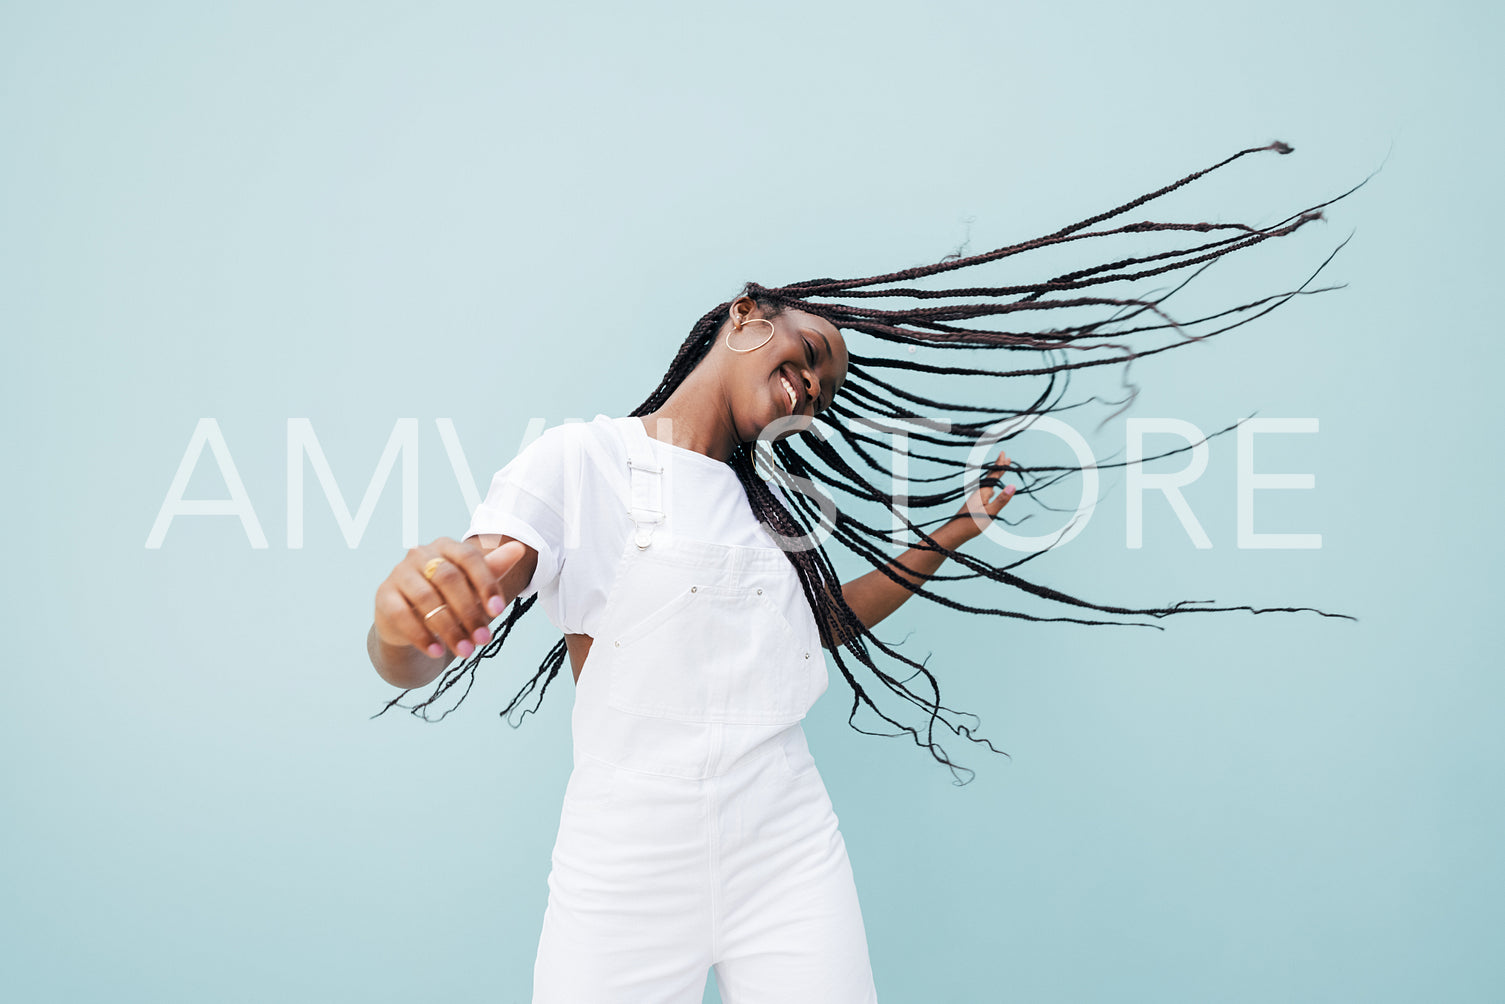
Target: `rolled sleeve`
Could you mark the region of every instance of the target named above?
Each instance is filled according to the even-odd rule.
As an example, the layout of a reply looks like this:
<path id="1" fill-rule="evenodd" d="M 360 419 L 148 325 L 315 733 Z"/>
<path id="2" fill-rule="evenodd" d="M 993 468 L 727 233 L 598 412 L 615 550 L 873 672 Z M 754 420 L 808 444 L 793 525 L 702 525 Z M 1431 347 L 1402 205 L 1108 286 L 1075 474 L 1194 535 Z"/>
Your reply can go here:
<path id="1" fill-rule="evenodd" d="M 475 509 L 466 537 L 484 534 L 499 534 L 514 538 L 534 549 L 538 556 L 537 565 L 529 583 L 515 599 L 525 599 L 537 593 L 542 586 L 556 581 L 562 566 L 562 557 L 557 549 L 539 529 L 516 513 L 496 510 L 483 505 Z"/>
<path id="2" fill-rule="evenodd" d="M 466 537 L 481 534 L 502 534 L 519 540 L 538 552 L 538 563 L 531 581 L 517 598 L 525 598 L 556 585 L 564 563 L 564 535 L 563 500 L 565 493 L 565 472 L 568 468 L 564 439 L 560 435 L 545 433 L 494 475 L 485 498 L 473 512 Z"/>

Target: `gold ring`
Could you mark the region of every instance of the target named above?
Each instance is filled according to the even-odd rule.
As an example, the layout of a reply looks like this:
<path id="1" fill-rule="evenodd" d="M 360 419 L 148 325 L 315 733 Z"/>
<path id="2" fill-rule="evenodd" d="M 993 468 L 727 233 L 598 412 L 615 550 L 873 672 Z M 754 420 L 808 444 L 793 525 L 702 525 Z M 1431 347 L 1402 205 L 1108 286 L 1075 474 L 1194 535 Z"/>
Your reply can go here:
<path id="1" fill-rule="evenodd" d="M 440 611 L 446 608 L 447 604 L 441 604 L 423 616 L 425 622 Z"/>
<path id="2" fill-rule="evenodd" d="M 439 565 L 445 562 L 446 559 L 439 557 L 435 557 L 426 562 L 422 569 L 425 579 L 431 581 Z"/>

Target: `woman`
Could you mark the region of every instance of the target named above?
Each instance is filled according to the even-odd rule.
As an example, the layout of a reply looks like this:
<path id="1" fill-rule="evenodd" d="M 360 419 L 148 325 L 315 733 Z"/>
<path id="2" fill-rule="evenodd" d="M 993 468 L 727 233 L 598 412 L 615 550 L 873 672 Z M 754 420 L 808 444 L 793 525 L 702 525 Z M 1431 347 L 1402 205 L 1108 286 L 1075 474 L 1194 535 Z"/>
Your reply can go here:
<path id="1" fill-rule="evenodd" d="M 430 632 L 461 658 L 489 640 L 488 620 L 519 595 L 537 593 L 541 552 L 556 618 L 565 634 L 578 688 L 574 713 L 575 769 L 567 791 L 535 976 L 535 1001 L 698 1000 L 713 964 L 727 1001 L 875 1000 L 856 890 L 835 816 L 798 724 L 827 684 L 820 634 L 793 567 L 740 498 L 742 490 L 727 458 L 777 424 L 803 425 L 828 407 L 847 376 L 847 348 L 838 328 L 815 314 L 764 306 L 743 295 L 732 303 L 713 347 L 661 407 L 645 416 L 556 428 L 499 473 L 462 543 L 444 538 L 410 553 L 379 593 L 377 668 L 388 681 L 407 688 L 426 685 L 443 670 L 446 658 L 421 654 Z M 848 607 L 870 628 L 912 594 L 876 571 L 842 587 Z M 952 551 L 981 529 L 968 512 L 994 517 L 1012 495 L 1013 488 L 980 488 L 956 519 L 932 535 Z M 572 575 L 561 603 L 559 561 L 570 517 L 585 539 L 569 549 Z M 943 555 L 914 549 L 901 564 L 917 572 L 934 572 Z M 609 456 L 616 447 L 626 462 L 595 465 L 590 449 Z M 582 573 L 575 556 L 606 558 Z"/>
<path id="2" fill-rule="evenodd" d="M 700 318 L 653 396 L 630 415 L 551 429 L 497 474 L 463 541 L 443 537 L 408 553 L 378 590 L 368 650 L 380 676 L 405 690 L 428 685 L 458 656 L 472 672 L 539 597 L 564 638 L 506 710 L 545 690 L 568 654 L 577 685 L 572 724 L 575 756 L 553 857 L 549 899 L 535 967 L 534 1001 L 697 1001 L 711 966 L 727 1003 L 876 1000 L 857 893 L 836 819 L 798 723 L 827 686 L 826 650 L 856 694 L 851 721 L 864 706 L 955 767 L 936 739 L 938 728 L 992 747 L 943 705 L 930 670 L 876 639 L 870 630 L 915 593 L 966 611 L 1094 624 L 1115 622 L 972 607 L 934 592 L 927 582 L 984 576 L 1058 602 L 1108 613 L 1152 616 L 1254 607 L 1126 607 L 1088 602 L 1035 584 L 960 550 L 1015 496 L 997 477 L 1010 462 L 1002 452 L 977 484 L 910 495 L 902 507 L 833 449 L 816 416 L 876 472 L 871 429 L 903 432 L 942 455 L 915 454 L 945 466 L 944 450 L 984 442 L 995 424 L 1063 409 L 1064 376 L 1074 369 L 1128 361 L 1228 329 L 1196 330 L 1271 303 L 1272 297 L 1190 321 L 1172 321 L 1158 299 L 1080 295 L 1083 288 L 1168 274 L 1293 231 L 1321 216 L 1317 206 L 1271 227 L 1146 222 L 1091 232 L 1092 227 L 1257 150 L 1290 151 L 1280 143 L 1241 152 L 1166 188 L 1037 241 L 866 280 L 820 279 L 772 289 L 754 284 Z M 1150 231 L 1231 234 L 1023 285 L 938 290 L 875 288 L 1088 237 Z M 1029 407 L 1012 410 L 930 400 L 879 375 L 884 370 L 941 376 L 1042 377 L 1047 385 Z M 1049 365 L 1006 371 L 926 364 L 909 357 L 919 347 L 1044 351 Z M 1042 331 L 997 331 L 955 327 L 950 320 L 1055 309 L 1109 308 L 1112 314 Z M 851 515 L 863 502 L 880 506 L 920 539 L 895 562 L 882 556 L 888 533 Z M 834 296 L 898 298 L 1008 297 L 1007 301 L 889 310 L 814 300 Z M 838 582 L 816 528 L 866 558 L 875 570 L 845 583 Z M 851 355 L 843 328 L 906 347 L 898 358 Z M 963 503 L 929 532 L 905 513 L 958 502 Z M 1107 337 L 1170 331 L 1169 344 L 1140 350 Z M 901 679 L 875 664 L 867 644 L 914 670 Z M 755 443 L 783 464 L 769 479 L 756 473 Z M 857 501 L 842 510 L 814 490 L 816 479 Z M 879 682 L 869 692 L 842 658 L 845 649 Z M 905 724 L 894 699 L 923 711 L 922 725 Z M 971 571 L 954 577 L 937 574 L 947 556 Z M 778 486 L 782 478 L 800 488 L 791 500 Z M 435 698 L 465 674 L 447 674 Z M 489 622 L 511 608 L 495 637 Z"/>

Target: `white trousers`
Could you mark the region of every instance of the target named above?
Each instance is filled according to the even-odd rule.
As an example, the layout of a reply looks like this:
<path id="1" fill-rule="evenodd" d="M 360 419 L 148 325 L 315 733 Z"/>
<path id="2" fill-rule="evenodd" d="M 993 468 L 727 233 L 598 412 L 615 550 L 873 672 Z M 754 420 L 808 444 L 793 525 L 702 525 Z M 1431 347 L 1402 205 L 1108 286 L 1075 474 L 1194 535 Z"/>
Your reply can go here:
<path id="1" fill-rule="evenodd" d="M 846 850 L 825 788 L 797 725 L 769 752 L 724 775 L 694 780 L 645 774 L 582 757 L 569 783 L 549 883 L 549 900 L 534 973 L 534 1004 L 699 1004 L 712 966 L 725 1004 L 873 1004 L 876 1000 L 860 907 Z"/>

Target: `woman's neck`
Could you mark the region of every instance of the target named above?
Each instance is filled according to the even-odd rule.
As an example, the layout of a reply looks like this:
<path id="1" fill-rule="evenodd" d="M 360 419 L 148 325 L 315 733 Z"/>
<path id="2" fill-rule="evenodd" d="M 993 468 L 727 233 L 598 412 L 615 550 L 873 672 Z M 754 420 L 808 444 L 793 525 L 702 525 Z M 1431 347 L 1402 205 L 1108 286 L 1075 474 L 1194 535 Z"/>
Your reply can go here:
<path id="1" fill-rule="evenodd" d="M 708 384 L 705 378 L 697 379 L 697 372 L 693 371 L 658 409 L 640 417 L 649 435 L 665 443 L 705 455 L 722 462 L 728 462 L 738 441 L 727 397 L 719 388 Z"/>

